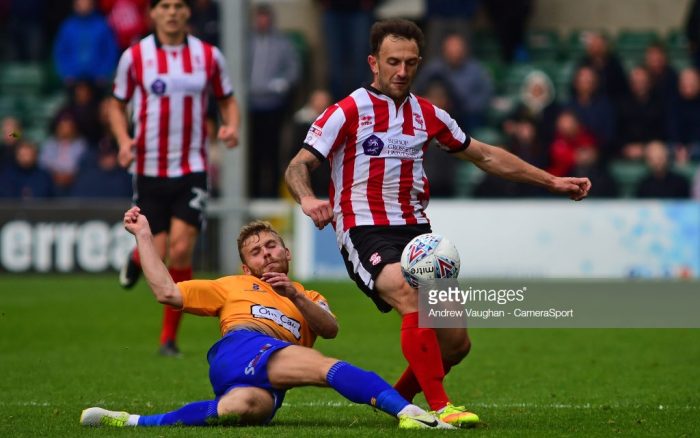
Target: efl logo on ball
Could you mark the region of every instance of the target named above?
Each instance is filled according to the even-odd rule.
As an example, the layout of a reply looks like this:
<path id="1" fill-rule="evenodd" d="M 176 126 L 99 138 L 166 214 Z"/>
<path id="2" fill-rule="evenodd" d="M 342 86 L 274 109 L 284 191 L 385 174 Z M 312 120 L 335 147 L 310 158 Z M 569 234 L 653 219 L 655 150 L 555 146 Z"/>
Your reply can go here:
<path id="1" fill-rule="evenodd" d="M 460 263 L 460 258 L 456 248 L 449 240 L 437 234 L 428 233 L 420 235 L 412 239 L 403 250 L 401 258 L 401 268 L 405 279 L 412 287 L 417 288 L 420 282 L 444 278 L 455 278 L 459 275 Z"/>

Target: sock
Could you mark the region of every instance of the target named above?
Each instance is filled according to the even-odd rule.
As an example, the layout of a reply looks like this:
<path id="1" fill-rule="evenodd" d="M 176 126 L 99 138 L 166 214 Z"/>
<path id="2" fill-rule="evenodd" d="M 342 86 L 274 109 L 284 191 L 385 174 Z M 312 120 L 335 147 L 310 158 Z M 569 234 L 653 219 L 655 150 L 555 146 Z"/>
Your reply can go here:
<path id="1" fill-rule="evenodd" d="M 162 345 L 169 341 L 175 341 L 180 321 L 182 317 L 182 312 L 169 306 L 164 306 L 163 320 L 160 341 L 161 345 Z M 170 275 L 175 283 L 192 279 L 192 267 L 179 269 L 175 268 L 169 268 Z"/>
<path id="2" fill-rule="evenodd" d="M 401 395 L 403 397 L 411 403 L 416 395 L 422 391 L 417 379 L 409 365 L 400 378 L 394 385 L 394 387 Z M 451 366 L 443 364 L 444 372 L 445 376 L 449 373 Z"/>
<path id="3" fill-rule="evenodd" d="M 141 267 L 140 256 L 138 249 L 139 248 L 134 248 L 134 249 L 131 254 L 131 259 L 139 268 Z"/>
<path id="4" fill-rule="evenodd" d="M 205 426 L 210 424 L 212 420 L 218 418 L 217 408 L 218 400 L 208 400 L 204 401 L 194 402 L 186 405 L 174 411 L 162 414 L 148 415 L 141 415 L 138 421 L 138 426 L 164 426 L 173 425 L 198 426 Z"/>
<path id="5" fill-rule="evenodd" d="M 403 315 L 401 335 L 402 352 L 407 360 L 412 371 L 425 395 L 426 399 L 432 410 L 437 410 L 445 406 L 449 401 L 443 385 L 444 373 L 440 349 L 435 331 L 431 328 L 418 328 L 418 311 Z"/>
<path id="6" fill-rule="evenodd" d="M 330 386 L 346 398 L 353 402 L 375 406 L 379 409 L 393 416 L 397 416 L 400 411 L 410 404 L 396 392 L 391 386 L 375 373 L 366 371 L 356 367 L 346 362 L 340 361 L 332 366 L 327 375 L 327 381 Z"/>

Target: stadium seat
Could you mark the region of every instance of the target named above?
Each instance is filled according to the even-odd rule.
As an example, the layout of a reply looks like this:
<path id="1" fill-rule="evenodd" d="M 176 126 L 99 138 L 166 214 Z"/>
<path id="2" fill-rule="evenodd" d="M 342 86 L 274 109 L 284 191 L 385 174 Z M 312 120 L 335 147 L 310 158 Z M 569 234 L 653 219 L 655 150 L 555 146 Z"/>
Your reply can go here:
<path id="1" fill-rule="evenodd" d="M 558 59 L 560 50 L 560 39 L 557 31 L 548 29 L 534 29 L 527 32 L 526 37 L 526 43 L 529 54 L 533 62 L 544 61 L 552 61 Z"/>
<path id="2" fill-rule="evenodd" d="M 485 31 L 475 31 L 471 39 L 471 48 L 475 57 L 481 61 L 497 61 L 501 59 L 500 52 L 500 46 L 497 39 L 493 33 L 489 31 Z"/>
<path id="3" fill-rule="evenodd" d="M 15 116 L 17 113 L 17 109 L 16 100 L 14 96 L 0 95 L 0 118 L 11 116 Z"/>
<path id="4" fill-rule="evenodd" d="M 637 64 L 643 60 L 645 49 L 650 43 L 661 41 L 660 37 L 654 30 L 621 30 L 616 39 L 615 48 L 620 57 L 625 61 L 626 65 Z"/>
<path id="5" fill-rule="evenodd" d="M 24 95 L 28 94 L 39 95 L 42 91 L 44 79 L 44 70 L 41 64 L 6 63 L 0 70 L 0 92 L 4 95 L 12 94 L 13 95 Z"/>
<path id="6" fill-rule="evenodd" d="M 670 59 L 679 58 L 688 58 L 689 54 L 689 46 L 687 38 L 684 31 L 679 29 L 672 29 L 667 35 L 665 41 L 668 55 Z"/>
<path id="7" fill-rule="evenodd" d="M 571 92 L 571 85 L 576 65 L 576 61 L 570 60 L 569 61 L 563 62 L 557 65 L 556 70 L 552 77 L 556 90 L 558 101 L 563 102 L 567 101 Z"/>
<path id="8" fill-rule="evenodd" d="M 640 162 L 634 162 L 621 160 L 617 160 L 610 163 L 609 169 L 618 186 L 621 197 L 628 198 L 634 197 L 637 186 L 641 179 L 647 175 L 648 169 L 644 163 Z"/>
<path id="9" fill-rule="evenodd" d="M 455 192 L 455 196 L 464 198 L 467 197 L 471 197 L 475 189 L 475 188 L 484 177 L 485 173 L 478 168 L 474 164 L 460 161 L 457 166 L 455 180 L 456 185 Z"/>

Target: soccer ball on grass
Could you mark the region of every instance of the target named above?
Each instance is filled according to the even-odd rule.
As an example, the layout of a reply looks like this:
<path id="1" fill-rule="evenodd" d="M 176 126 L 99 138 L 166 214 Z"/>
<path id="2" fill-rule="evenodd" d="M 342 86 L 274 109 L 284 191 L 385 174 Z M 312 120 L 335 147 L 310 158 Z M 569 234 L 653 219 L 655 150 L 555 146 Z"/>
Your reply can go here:
<path id="1" fill-rule="evenodd" d="M 438 234 L 426 233 L 415 237 L 406 245 L 402 253 L 400 264 L 404 278 L 412 287 L 417 288 L 420 282 L 446 278 L 457 278 L 460 268 L 460 258 L 457 249 L 449 240 Z"/>

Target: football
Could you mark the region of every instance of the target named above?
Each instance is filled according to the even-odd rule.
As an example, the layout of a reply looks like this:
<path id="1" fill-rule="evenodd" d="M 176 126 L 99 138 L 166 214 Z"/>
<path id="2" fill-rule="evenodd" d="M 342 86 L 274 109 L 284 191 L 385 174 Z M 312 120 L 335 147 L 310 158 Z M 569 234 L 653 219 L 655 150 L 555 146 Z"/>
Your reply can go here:
<path id="1" fill-rule="evenodd" d="M 444 278 L 454 278 L 458 276 L 460 268 L 460 258 L 457 249 L 449 240 L 438 234 L 426 233 L 415 237 L 407 244 L 402 253 L 401 260 L 401 265 L 403 276 L 412 287 L 417 288 L 420 282 Z"/>

